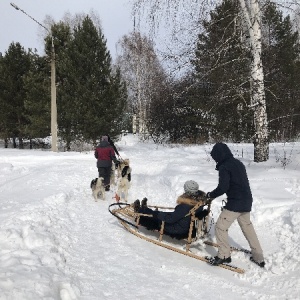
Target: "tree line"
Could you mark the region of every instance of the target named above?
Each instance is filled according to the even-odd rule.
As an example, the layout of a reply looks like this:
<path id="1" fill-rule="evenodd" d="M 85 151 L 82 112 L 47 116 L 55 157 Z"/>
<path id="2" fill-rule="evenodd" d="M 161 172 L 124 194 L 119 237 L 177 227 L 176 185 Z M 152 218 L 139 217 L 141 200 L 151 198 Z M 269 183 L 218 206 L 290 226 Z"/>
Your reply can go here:
<path id="1" fill-rule="evenodd" d="M 189 72 L 177 79 L 170 82 L 166 88 L 166 81 L 162 90 L 167 94 L 152 97 L 147 127 L 151 134 L 159 140 L 163 137 L 180 142 L 211 141 L 256 142 L 257 124 L 263 123 L 263 116 L 256 111 L 263 111 L 268 117 L 266 126 L 268 131 L 266 146 L 269 142 L 282 141 L 291 141 L 299 138 L 300 126 L 300 83 L 299 36 L 296 25 L 288 14 L 284 15 L 277 5 L 271 1 L 262 2 L 260 23 L 261 33 L 261 63 L 258 67 L 263 67 L 263 73 L 259 79 L 263 82 L 264 90 L 264 96 L 260 99 L 252 93 L 257 91 L 257 83 L 252 73 L 258 70 L 253 67 L 254 62 L 250 33 L 245 22 L 245 16 L 242 12 L 241 0 L 223 0 L 211 10 L 208 17 L 201 19 L 198 25 L 199 34 L 195 43 L 195 52 L 191 61 L 192 67 Z M 268 159 L 267 155 L 262 158 L 257 158 L 257 162 Z"/>
<path id="2" fill-rule="evenodd" d="M 57 96 L 59 137 L 70 149 L 70 144 L 75 141 L 96 143 L 101 133 L 109 133 L 115 137 L 123 130 L 140 133 L 143 138 L 151 137 L 156 142 L 175 142 L 198 143 L 209 141 L 257 142 L 257 124 L 264 123 L 267 114 L 267 142 L 278 141 L 290 141 L 299 137 L 300 123 L 300 82 L 299 37 L 296 24 L 271 1 L 266 1 L 262 7 L 260 20 L 261 38 L 261 65 L 255 66 L 252 37 L 241 8 L 242 0 L 224 0 L 212 8 L 207 17 L 201 17 L 197 25 L 198 35 L 194 43 L 194 54 L 190 61 L 191 67 L 188 72 L 176 77 L 169 75 L 156 51 L 154 42 L 148 37 L 135 30 L 121 39 L 119 43 L 119 54 L 113 66 L 110 55 L 106 47 L 106 41 L 101 29 L 91 17 L 85 16 L 76 19 L 75 25 L 62 21 L 51 26 L 56 54 L 57 78 Z M 12 43 L 6 53 L 0 57 L 0 102 L 1 106 L 0 135 L 2 139 L 14 138 L 27 139 L 49 136 L 50 128 L 50 73 L 49 62 L 51 55 L 51 36 L 46 36 L 45 41 L 45 56 L 40 56 L 30 50 L 25 51 L 19 43 Z M 263 66 L 263 76 L 257 80 L 263 82 L 264 94 L 261 98 L 257 97 L 256 81 L 253 71 Z M 266 154 L 256 160 L 261 161 L 268 159 Z"/>
<path id="3" fill-rule="evenodd" d="M 65 149 L 69 149 L 72 142 L 84 142 L 96 144 L 101 134 L 109 133 L 113 137 L 119 135 L 124 127 L 124 109 L 126 105 L 127 93 L 126 85 L 121 76 L 119 68 L 112 65 L 110 54 L 106 46 L 106 40 L 102 32 L 101 27 L 97 26 L 90 16 L 86 15 L 77 19 L 76 25 L 71 26 L 68 22 L 62 21 L 51 26 L 51 35 L 45 36 L 45 55 L 41 56 L 30 49 L 26 50 L 18 42 L 10 44 L 5 54 L 0 56 L 0 136 L 5 142 L 7 147 L 9 139 L 13 140 L 15 145 L 17 140 L 21 149 L 24 141 L 33 141 L 38 138 L 42 139 L 50 135 L 51 104 L 50 95 L 50 65 L 52 36 L 55 50 L 56 79 L 57 91 L 58 130 L 59 139 L 65 145 Z"/>

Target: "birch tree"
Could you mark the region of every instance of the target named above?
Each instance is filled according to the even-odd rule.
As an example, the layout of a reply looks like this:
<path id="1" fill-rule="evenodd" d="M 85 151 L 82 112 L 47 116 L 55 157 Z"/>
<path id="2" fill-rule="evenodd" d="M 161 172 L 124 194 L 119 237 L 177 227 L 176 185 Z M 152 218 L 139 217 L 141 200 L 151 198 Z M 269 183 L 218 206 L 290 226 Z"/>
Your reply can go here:
<path id="1" fill-rule="evenodd" d="M 264 72 L 261 54 L 262 50 L 261 15 L 261 2 L 258 0 L 239 0 L 241 11 L 244 17 L 246 29 L 248 33 L 251 55 L 250 74 L 251 90 L 250 94 L 251 98 L 251 102 L 250 106 L 253 110 L 253 121 L 255 129 L 255 134 L 253 138 L 254 148 L 254 162 L 262 162 L 268 160 L 269 156 L 269 143 L 268 120 L 266 108 L 266 103 L 264 81 Z M 147 7 L 147 8 L 151 22 L 156 24 L 158 23 L 158 19 L 157 15 L 163 11 L 170 17 L 170 11 L 173 9 L 175 17 L 178 12 L 178 8 L 180 7 L 180 3 L 184 2 L 186 5 L 188 1 L 195 13 L 200 15 L 200 10 L 202 16 L 205 6 L 208 10 L 213 2 L 216 3 L 221 1 L 197 0 L 135 0 L 133 8 L 135 13 L 139 14 L 143 13 L 143 8 Z M 297 3 L 296 1 L 292 0 L 289 4 L 291 5 Z M 282 4 L 287 4 L 287 1 L 282 1 Z M 198 5 L 198 9 L 195 11 L 195 5 Z"/>
<path id="2" fill-rule="evenodd" d="M 260 162 L 268 160 L 269 156 L 269 146 L 268 123 L 266 108 L 265 92 L 264 85 L 264 74 L 262 60 L 262 43 L 261 20 L 261 12 L 259 0 L 250 0 L 248 3 L 244 0 L 239 0 L 244 17 L 246 22 L 245 23 L 249 34 L 249 38 L 251 58 L 251 65 L 250 80 L 251 86 L 250 95 L 251 107 L 254 111 L 254 126 L 255 130 L 254 145 L 254 162 Z"/>
<path id="3" fill-rule="evenodd" d="M 163 83 L 166 77 L 154 50 L 154 46 L 151 40 L 137 32 L 132 32 L 131 34 L 123 36 L 118 45 L 118 55 L 116 63 L 120 66 L 122 76 L 125 79 L 128 90 L 128 98 L 129 96 L 128 109 L 133 117 L 133 133 L 140 133 L 143 135 L 147 133 L 147 120 L 151 101 L 153 98 L 158 85 Z"/>

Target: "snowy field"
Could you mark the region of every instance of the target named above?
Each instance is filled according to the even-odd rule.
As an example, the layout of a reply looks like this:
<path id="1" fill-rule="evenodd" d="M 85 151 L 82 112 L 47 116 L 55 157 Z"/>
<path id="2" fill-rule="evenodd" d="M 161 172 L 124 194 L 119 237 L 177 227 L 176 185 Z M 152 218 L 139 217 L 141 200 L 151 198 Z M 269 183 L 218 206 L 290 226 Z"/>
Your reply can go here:
<path id="1" fill-rule="evenodd" d="M 249 255 L 236 252 L 232 254 L 233 264 L 246 270 L 245 274 L 238 274 L 179 254 L 147 242 L 128 233 L 108 211 L 109 204 L 113 203 L 113 191 L 106 193 L 106 201 L 93 201 L 89 182 L 97 176 L 96 161 L 92 152 L 78 153 L 55 153 L 39 150 L 0 149 L 0 300 L 72 300 L 76 299 L 89 300 L 113 299 L 118 300 L 153 299 L 157 300 L 212 299 L 258 299 L 262 300 L 277 299 L 300 299 L 300 143 L 270 144 L 270 158 L 268 162 L 258 164 L 253 162 L 253 146 L 249 144 L 228 144 L 235 156 L 241 159 L 246 166 L 254 198 L 252 219 L 265 254 L 266 268 L 262 269 L 249 261 Z M 149 142 L 141 143 L 135 136 L 127 135 L 117 145 L 123 158 L 130 158 L 132 170 L 132 184 L 129 195 L 130 203 L 147 196 L 149 204 L 164 206 L 175 206 L 175 200 L 183 191 L 184 182 L 191 179 L 196 180 L 205 193 L 216 187 L 218 176 L 214 162 L 209 155 L 212 145 L 190 146 L 158 146 Z M 229 231 L 231 245 L 249 248 L 236 222 Z M 202 254 L 215 255 L 217 250 L 198 242 L 191 250 Z M 212 203 L 212 216 L 215 222 L 220 212 L 223 197 L 219 197 Z M 214 240 L 214 224 L 211 223 L 210 238 Z"/>

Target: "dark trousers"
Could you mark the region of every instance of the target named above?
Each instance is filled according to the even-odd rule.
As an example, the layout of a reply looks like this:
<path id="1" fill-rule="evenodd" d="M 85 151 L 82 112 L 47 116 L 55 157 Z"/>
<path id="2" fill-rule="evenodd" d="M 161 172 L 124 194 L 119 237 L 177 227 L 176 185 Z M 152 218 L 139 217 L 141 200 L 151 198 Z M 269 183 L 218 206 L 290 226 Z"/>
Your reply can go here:
<path id="1" fill-rule="evenodd" d="M 158 211 L 155 211 L 147 207 L 143 208 L 140 208 L 139 213 L 152 215 L 153 217 L 140 216 L 140 224 L 145 227 L 149 230 L 160 230 L 161 225 L 162 221 L 157 218 Z"/>
<path id="2" fill-rule="evenodd" d="M 99 177 L 103 177 L 104 179 L 104 185 L 110 185 L 111 168 L 111 166 L 107 167 L 98 167 L 98 169 Z"/>

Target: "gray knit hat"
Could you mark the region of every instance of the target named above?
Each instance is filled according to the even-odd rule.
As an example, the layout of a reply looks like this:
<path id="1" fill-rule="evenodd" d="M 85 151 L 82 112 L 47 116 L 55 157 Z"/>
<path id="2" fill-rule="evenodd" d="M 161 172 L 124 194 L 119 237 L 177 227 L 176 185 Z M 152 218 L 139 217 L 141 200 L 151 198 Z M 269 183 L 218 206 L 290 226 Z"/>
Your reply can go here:
<path id="1" fill-rule="evenodd" d="M 186 181 L 184 185 L 184 189 L 185 193 L 191 194 L 195 194 L 199 189 L 199 187 L 198 183 L 192 180 L 188 180 L 190 181 Z"/>

